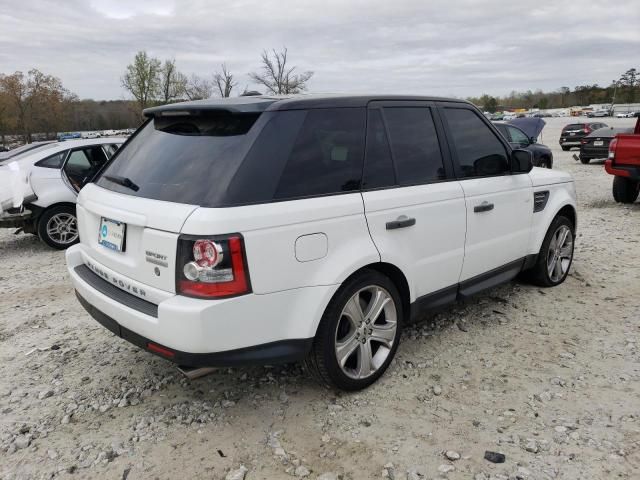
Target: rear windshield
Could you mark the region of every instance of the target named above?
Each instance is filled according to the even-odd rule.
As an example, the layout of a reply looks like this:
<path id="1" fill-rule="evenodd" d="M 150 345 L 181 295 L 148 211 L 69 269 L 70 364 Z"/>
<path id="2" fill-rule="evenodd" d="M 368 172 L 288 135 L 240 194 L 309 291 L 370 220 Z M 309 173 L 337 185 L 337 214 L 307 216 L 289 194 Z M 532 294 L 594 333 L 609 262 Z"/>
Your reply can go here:
<path id="1" fill-rule="evenodd" d="M 364 156 L 364 138 L 366 119 L 366 108 L 329 108 L 325 109 L 295 110 L 247 114 L 213 113 L 155 118 L 145 125 L 114 157 L 102 173 L 97 183 L 101 187 L 122 193 L 153 199 L 210 207 L 233 206 L 352 192 L 360 190 Z"/>
<path id="2" fill-rule="evenodd" d="M 196 205 L 205 203 L 208 192 L 219 188 L 228 181 L 227 175 L 239 163 L 247 149 L 247 136 L 260 114 L 232 114 L 228 112 L 193 112 L 189 114 L 182 114 L 153 118 L 117 153 L 96 182 L 101 187 L 122 193 L 147 198 Z"/>
<path id="3" fill-rule="evenodd" d="M 565 127 L 564 127 L 563 131 L 577 130 L 581 130 L 584 129 L 585 125 L 586 124 L 570 124 Z"/>

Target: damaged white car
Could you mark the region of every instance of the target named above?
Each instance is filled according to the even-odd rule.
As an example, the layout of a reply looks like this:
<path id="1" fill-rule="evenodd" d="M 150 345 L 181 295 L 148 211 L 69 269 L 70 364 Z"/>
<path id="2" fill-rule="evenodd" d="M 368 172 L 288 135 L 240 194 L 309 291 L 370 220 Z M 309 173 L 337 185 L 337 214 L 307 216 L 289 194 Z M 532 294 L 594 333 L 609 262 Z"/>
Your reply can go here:
<path id="1" fill-rule="evenodd" d="M 79 237 L 77 227 L 75 206 L 77 194 L 84 185 L 92 180 L 95 175 L 126 139 L 122 138 L 103 138 L 105 139 L 77 140 L 50 143 L 37 149 L 0 162 L 0 228 L 16 228 L 18 232 L 36 234 L 45 244 L 57 249 L 64 249 L 78 242 Z"/>

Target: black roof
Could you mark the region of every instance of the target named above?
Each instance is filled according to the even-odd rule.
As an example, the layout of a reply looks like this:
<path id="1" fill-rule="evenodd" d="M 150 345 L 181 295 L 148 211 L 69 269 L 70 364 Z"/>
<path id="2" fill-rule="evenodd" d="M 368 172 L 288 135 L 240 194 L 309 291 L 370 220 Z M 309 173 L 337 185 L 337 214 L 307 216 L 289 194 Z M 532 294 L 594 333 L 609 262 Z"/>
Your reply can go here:
<path id="1" fill-rule="evenodd" d="M 370 101 L 444 101 L 471 104 L 465 100 L 437 97 L 410 95 L 356 95 L 334 94 L 306 94 L 302 95 L 291 95 L 273 96 L 267 95 L 226 98 L 212 98 L 203 100 L 175 103 L 144 109 L 145 116 L 152 116 L 162 112 L 177 112 L 189 110 L 224 110 L 236 113 L 256 113 L 265 111 L 288 110 L 316 108 L 365 107 Z"/>

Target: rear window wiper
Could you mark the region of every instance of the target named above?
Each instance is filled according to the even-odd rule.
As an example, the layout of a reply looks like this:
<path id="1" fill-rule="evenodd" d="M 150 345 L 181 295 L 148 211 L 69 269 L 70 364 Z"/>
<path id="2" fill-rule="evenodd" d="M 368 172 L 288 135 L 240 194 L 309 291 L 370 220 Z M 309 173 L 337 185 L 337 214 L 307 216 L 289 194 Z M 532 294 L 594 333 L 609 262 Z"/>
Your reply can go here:
<path id="1" fill-rule="evenodd" d="M 131 180 L 127 177 L 118 176 L 112 175 L 104 175 L 104 178 L 114 183 L 121 185 L 134 191 L 138 191 L 140 187 Z"/>

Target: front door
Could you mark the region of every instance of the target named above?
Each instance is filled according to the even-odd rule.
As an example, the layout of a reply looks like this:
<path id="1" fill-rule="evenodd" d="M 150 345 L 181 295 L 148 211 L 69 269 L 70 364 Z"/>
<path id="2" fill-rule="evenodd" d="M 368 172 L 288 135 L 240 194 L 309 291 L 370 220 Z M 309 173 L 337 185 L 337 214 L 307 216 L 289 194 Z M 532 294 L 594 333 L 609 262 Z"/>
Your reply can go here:
<path id="1" fill-rule="evenodd" d="M 477 280 L 480 287 L 487 287 L 494 283 L 499 283 L 520 270 L 519 262 L 526 256 L 533 214 L 532 183 L 528 174 L 511 174 L 509 158 L 510 152 L 505 143 L 489 124 L 473 107 L 459 104 L 443 104 L 440 110 L 445 123 L 456 170 L 465 196 L 467 219 L 467 226 L 464 263 L 460 281 Z"/>
<path id="2" fill-rule="evenodd" d="M 371 235 L 383 261 L 397 266 L 407 275 L 412 301 L 422 298 L 433 306 L 454 300 L 464 255 L 465 223 L 466 212 L 464 196 L 460 184 L 454 177 L 443 134 L 432 104 L 424 102 L 377 102 L 369 108 L 367 140 L 363 186 L 363 196 L 367 221 Z"/>

